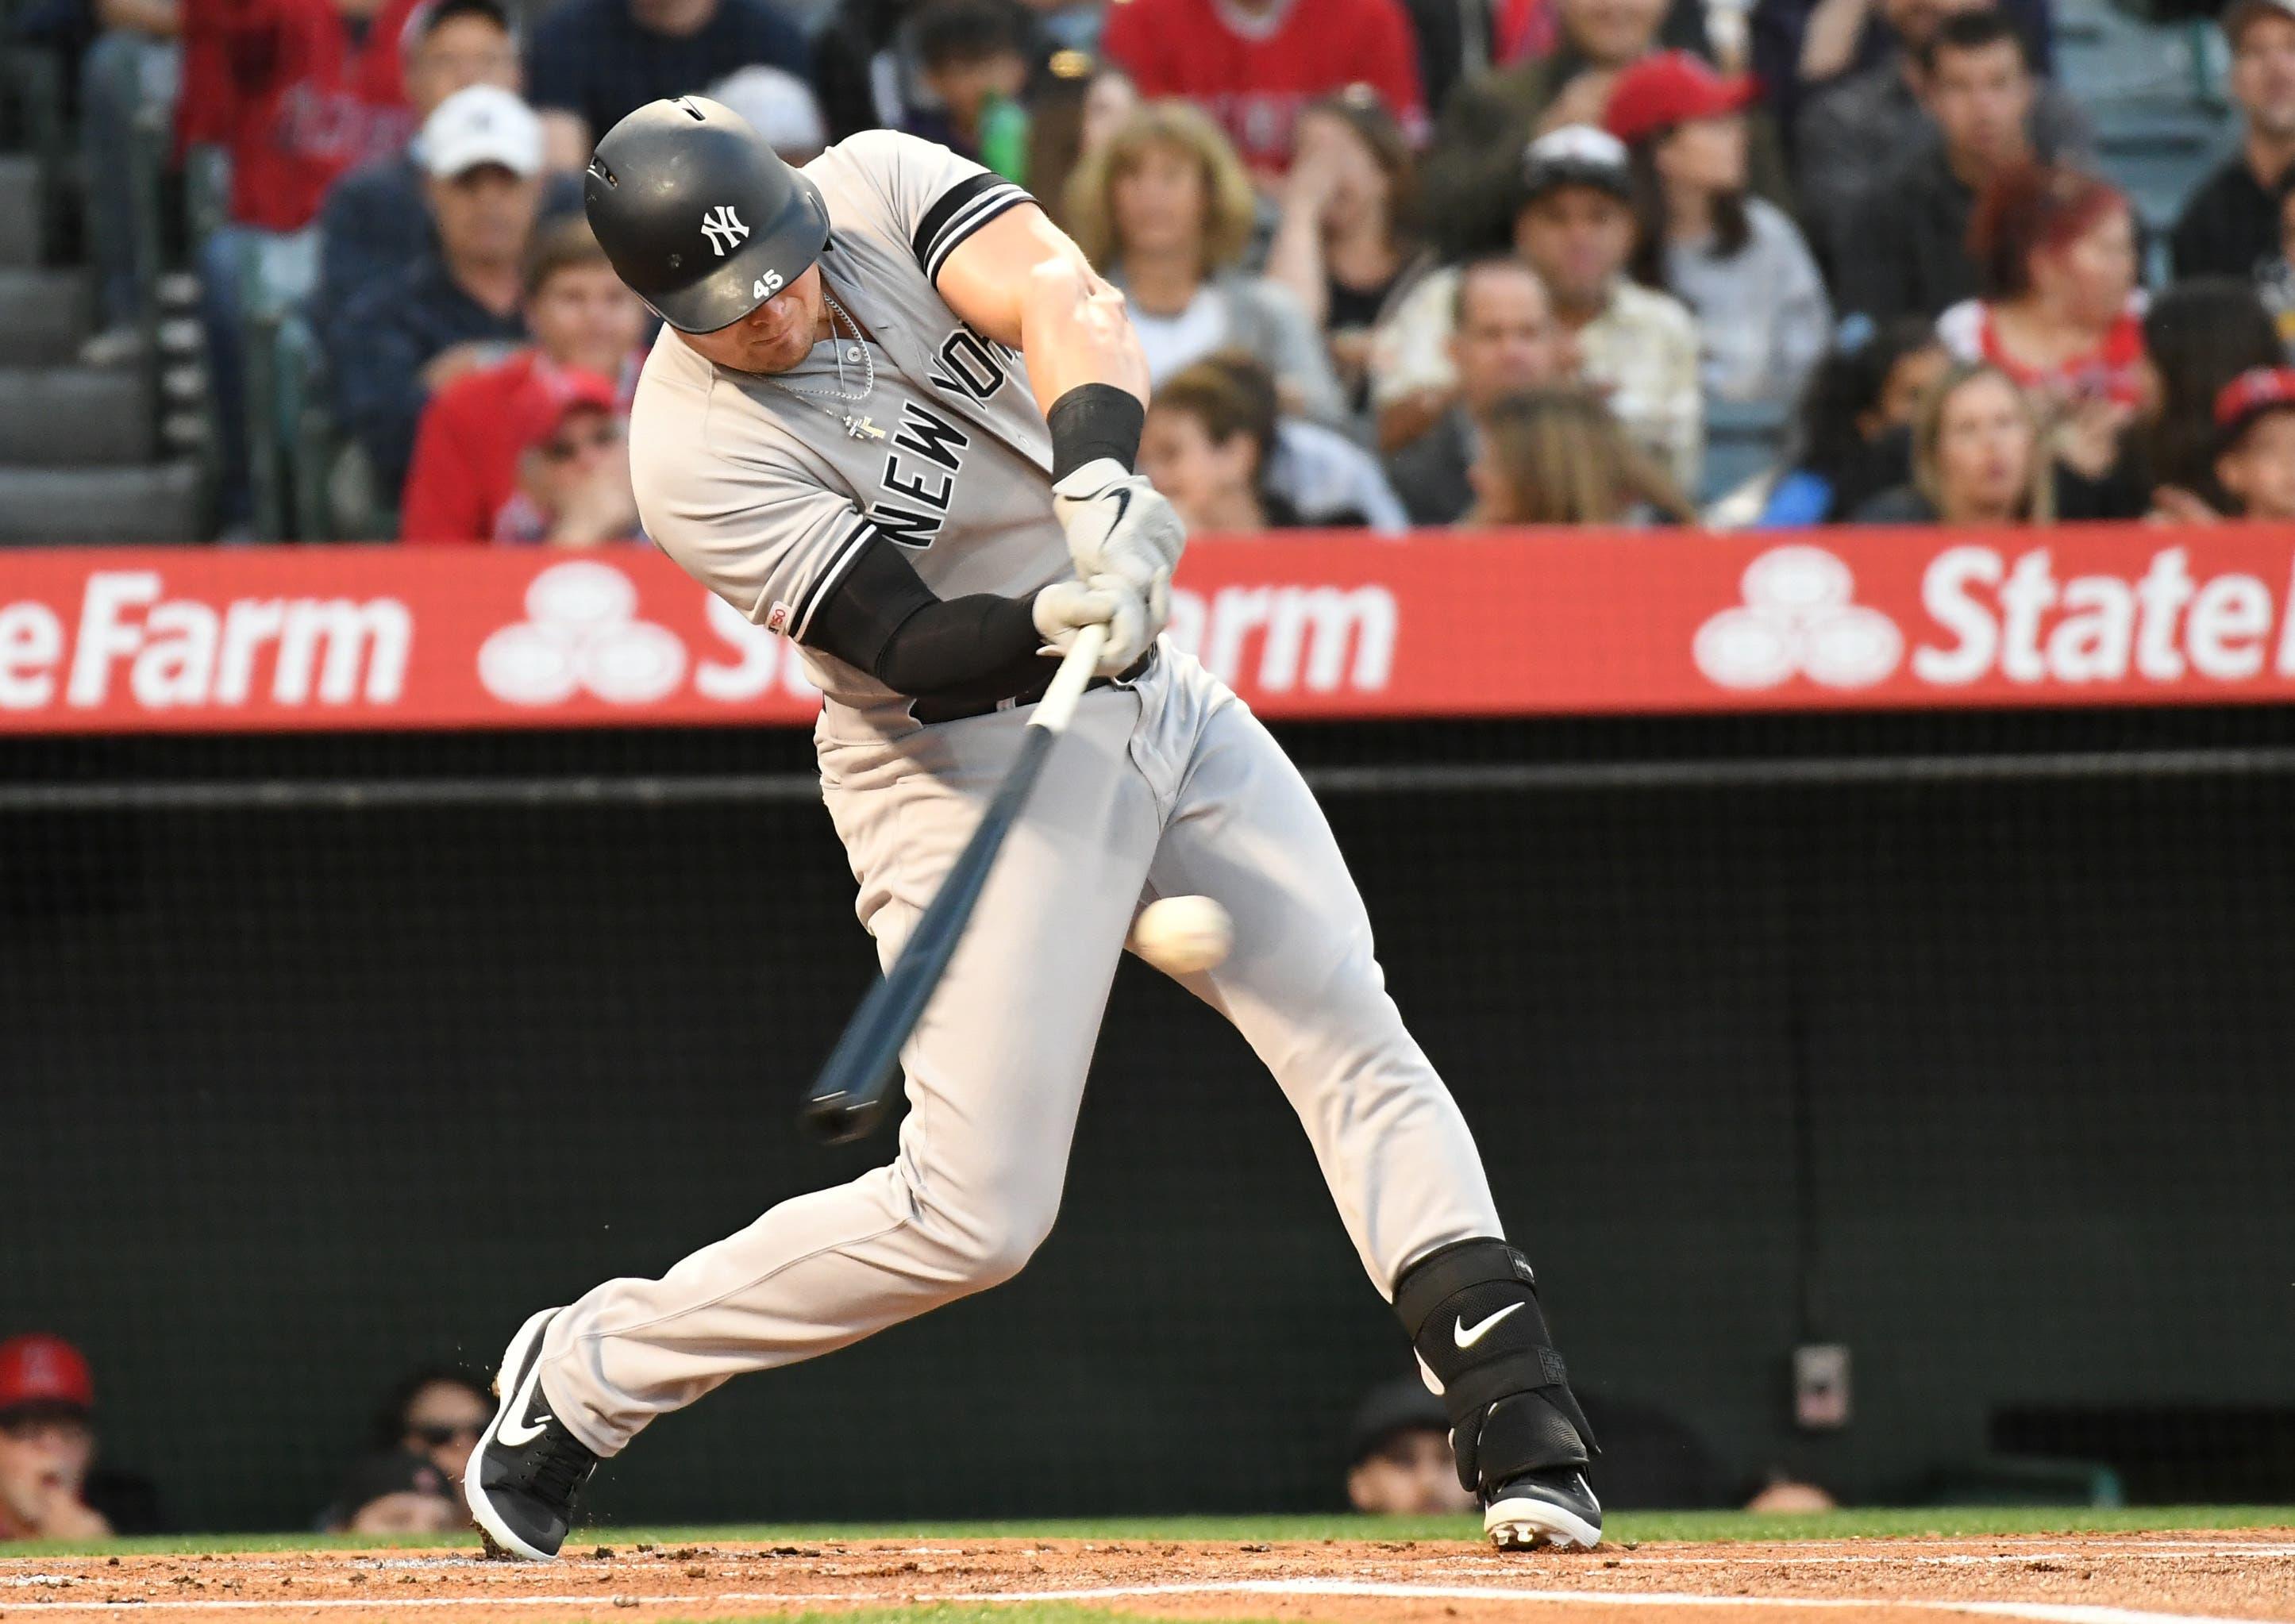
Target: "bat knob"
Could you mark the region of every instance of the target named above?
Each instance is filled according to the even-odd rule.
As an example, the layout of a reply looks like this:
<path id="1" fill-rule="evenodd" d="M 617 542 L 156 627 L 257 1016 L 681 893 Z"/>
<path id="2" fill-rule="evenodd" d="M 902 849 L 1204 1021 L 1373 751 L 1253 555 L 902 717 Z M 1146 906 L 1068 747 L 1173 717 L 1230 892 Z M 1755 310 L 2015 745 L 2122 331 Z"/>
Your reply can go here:
<path id="1" fill-rule="evenodd" d="M 841 1093 L 807 1099 L 800 1114 L 801 1124 L 813 1138 L 824 1144 L 853 1143 L 873 1133 L 885 1114 L 882 1100 L 853 1100 L 849 1095 Z"/>

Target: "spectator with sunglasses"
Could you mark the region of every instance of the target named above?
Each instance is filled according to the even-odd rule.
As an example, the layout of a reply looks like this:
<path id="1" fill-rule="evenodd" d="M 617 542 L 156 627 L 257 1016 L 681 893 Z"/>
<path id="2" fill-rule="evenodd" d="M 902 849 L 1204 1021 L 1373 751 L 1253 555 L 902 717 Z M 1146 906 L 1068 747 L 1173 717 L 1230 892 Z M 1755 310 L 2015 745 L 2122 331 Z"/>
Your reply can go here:
<path id="1" fill-rule="evenodd" d="M 494 534 L 495 542 L 583 547 L 641 538 L 624 432 L 625 421 L 609 387 L 600 379 L 566 372 L 546 386 L 546 396 L 522 412 L 527 436 L 519 459 L 519 491 L 497 515 Z"/>
<path id="2" fill-rule="evenodd" d="M 551 434 L 566 398 L 592 391 L 594 379 L 607 381 L 617 415 L 625 415 L 646 324 L 644 309 L 613 271 L 584 220 L 575 217 L 543 233 L 525 266 L 523 311 L 533 345 L 495 365 L 465 376 L 437 391 L 423 412 L 402 498 L 400 534 L 403 542 L 478 543 L 499 539 L 498 522 L 523 489 L 524 453 Z"/>
<path id="3" fill-rule="evenodd" d="M 418 1367 L 394 1385 L 374 1414 L 367 1452 L 352 1469 L 335 1501 L 320 1515 L 320 1526 L 326 1530 L 372 1533 L 440 1532 L 463 1524 L 457 1494 L 468 1458 L 494 1411 L 494 1402 L 473 1376 L 447 1365 Z"/>

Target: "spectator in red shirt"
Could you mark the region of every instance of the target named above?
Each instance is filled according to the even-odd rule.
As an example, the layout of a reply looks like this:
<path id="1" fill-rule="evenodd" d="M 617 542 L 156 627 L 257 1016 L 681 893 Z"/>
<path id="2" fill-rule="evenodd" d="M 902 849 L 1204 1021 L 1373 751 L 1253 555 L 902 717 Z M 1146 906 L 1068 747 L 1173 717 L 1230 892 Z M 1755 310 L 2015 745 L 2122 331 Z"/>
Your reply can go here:
<path id="1" fill-rule="evenodd" d="M 1292 159 L 1294 123 L 1307 102 L 1359 82 L 1373 87 L 1414 135 L 1424 129 L 1425 117 L 1414 39 L 1399 0 L 1116 0 L 1103 36 L 1107 56 L 1131 75 L 1143 98 L 1180 96 L 1197 102 L 1222 124 L 1251 169 L 1263 177 L 1283 174 Z"/>
<path id="2" fill-rule="evenodd" d="M 549 380 L 565 373 L 607 380 L 608 402 L 625 412 L 635 377 L 644 317 L 641 306 L 615 274 L 585 222 L 576 218 L 553 228 L 540 240 L 525 269 L 524 313 L 535 345 L 495 366 L 465 375 L 437 392 L 422 413 L 403 497 L 400 535 L 407 542 L 478 543 L 494 537 L 501 513 L 519 493 L 520 452 L 540 432 L 521 419 L 521 402 L 548 401 Z"/>
<path id="3" fill-rule="evenodd" d="M 176 133 L 182 146 L 221 146 L 231 161 L 230 224 L 210 233 L 199 254 L 209 381 L 220 464 L 220 521 L 226 533 L 245 527 L 251 509 L 245 421 L 241 324 L 249 314 L 282 312 L 305 299 L 316 280 L 317 247 L 312 224 L 329 184 L 347 169 L 403 143 L 413 124 L 403 86 L 397 39 L 417 0 L 185 0 L 182 14 L 183 78 Z"/>

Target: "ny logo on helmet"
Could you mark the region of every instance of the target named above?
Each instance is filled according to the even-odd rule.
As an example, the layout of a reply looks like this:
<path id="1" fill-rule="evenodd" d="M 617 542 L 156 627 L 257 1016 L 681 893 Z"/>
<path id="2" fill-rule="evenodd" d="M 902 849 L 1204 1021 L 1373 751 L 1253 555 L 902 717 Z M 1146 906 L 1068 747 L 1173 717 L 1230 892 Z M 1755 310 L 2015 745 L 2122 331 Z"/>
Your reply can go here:
<path id="1" fill-rule="evenodd" d="M 741 222 L 732 206 L 720 206 L 705 215 L 701 227 L 718 257 L 723 257 L 730 249 L 747 238 L 751 229 Z"/>

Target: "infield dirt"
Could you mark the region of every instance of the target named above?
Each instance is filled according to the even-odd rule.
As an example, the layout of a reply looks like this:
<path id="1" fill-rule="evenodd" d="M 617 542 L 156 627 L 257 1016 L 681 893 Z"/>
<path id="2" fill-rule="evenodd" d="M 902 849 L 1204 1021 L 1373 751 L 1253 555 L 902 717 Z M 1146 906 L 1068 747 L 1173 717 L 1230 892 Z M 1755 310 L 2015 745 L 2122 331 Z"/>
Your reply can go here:
<path id="1" fill-rule="evenodd" d="M 1236 1543 L 1025 1539 L 842 1541 L 797 1545 L 578 1546 L 551 1567 L 486 1562 L 473 1550 L 286 1552 L 0 1559 L 0 1614 L 20 1619 L 103 1611 L 208 1615 L 234 1624 L 365 1617 L 418 1624 L 533 1624 L 544 1620 L 716 1619 L 865 1606 L 1073 1600 L 1136 1616 L 1418 1623 L 1521 1619 L 1540 1624 L 1687 1624 L 1774 1618 L 1882 1624 L 1964 1612 L 2064 1624 L 2133 1624 L 2205 1618 L 2295 1624 L 2295 1529 L 2185 1533 L 1605 1546 L 1594 1552 L 1497 1555 L 1473 1543 L 1436 1541 Z"/>

